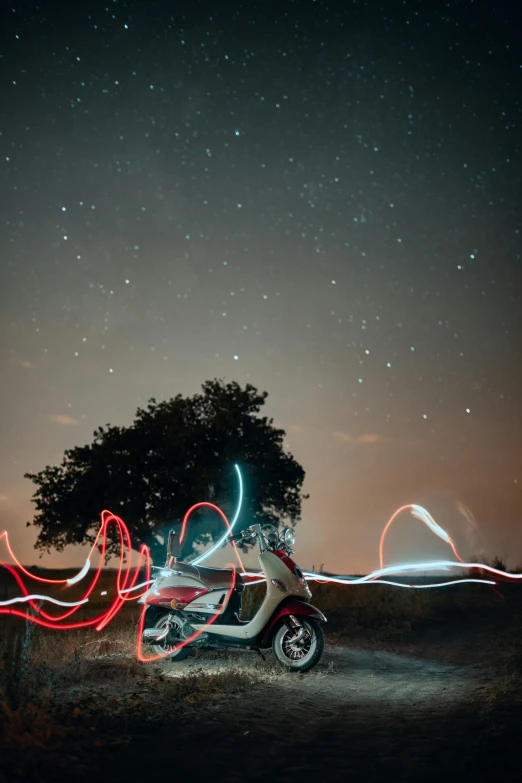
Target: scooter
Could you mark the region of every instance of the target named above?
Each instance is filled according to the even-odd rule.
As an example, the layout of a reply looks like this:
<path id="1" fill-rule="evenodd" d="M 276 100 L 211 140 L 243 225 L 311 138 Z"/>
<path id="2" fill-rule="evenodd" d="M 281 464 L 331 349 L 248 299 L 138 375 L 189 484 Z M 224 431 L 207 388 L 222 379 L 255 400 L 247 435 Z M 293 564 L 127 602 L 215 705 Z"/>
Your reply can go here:
<path id="1" fill-rule="evenodd" d="M 151 645 L 155 654 L 164 655 L 174 661 L 181 661 L 190 655 L 191 648 L 218 649 L 239 648 L 261 652 L 271 648 L 276 659 L 284 669 L 297 672 L 308 671 L 320 661 L 324 647 L 324 635 L 320 623 L 326 622 L 326 617 L 310 603 L 311 593 L 304 575 L 292 559 L 295 531 L 288 526 L 280 532 L 275 526 L 255 524 L 228 539 L 245 543 L 257 542 L 259 549 L 259 562 L 266 579 L 266 596 L 254 617 L 247 622 L 240 619 L 242 593 L 248 586 L 240 573 L 236 571 L 234 587 L 231 591 L 234 575 L 233 569 L 203 567 L 179 562 L 180 540 L 173 530 L 168 535 L 167 561 L 148 591 L 139 599 L 139 603 L 146 604 L 142 643 Z M 195 637 L 182 647 L 178 646 L 191 637 Z M 214 617 L 212 624 L 206 625 Z"/>

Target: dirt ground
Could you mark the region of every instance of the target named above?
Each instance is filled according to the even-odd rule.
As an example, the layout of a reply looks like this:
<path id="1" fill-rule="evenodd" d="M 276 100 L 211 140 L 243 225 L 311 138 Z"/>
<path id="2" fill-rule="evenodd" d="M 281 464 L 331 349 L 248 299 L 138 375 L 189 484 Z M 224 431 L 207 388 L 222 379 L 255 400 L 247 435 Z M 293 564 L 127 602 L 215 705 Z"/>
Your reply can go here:
<path id="1" fill-rule="evenodd" d="M 94 778 L 113 783 L 187 778 L 195 781 L 277 783 L 297 778 L 326 783 L 384 781 L 391 783 L 498 780 L 507 783 L 522 780 L 518 750 L 522 725 L 522 604 L 514 596 L 503 602 L 492 596 L 490 603 L 443 613 L 399 641 L 339 637 L 332 618 L 325 635 L 337 644 L 327 644 L 323 659 L 311 673 L 300 675 L 282 673 L 269 654 L 265 662 L 253 652 L 200 653 L 180 663 L 148 664 L 125 681 L 119 672 L 117 656 L 97 659 L 93 672 L 106 671 L 97 681 L 88 680 L 58 694 L 67 722 L 78 720 L 78 748 L 74 743 L 75 734 L 31 774 L 12 765 L 1 779 L 63 783 Z M 193 683 L 193 698 L 179 698 Z"/>
<path id="2" fill-rule="evenodd" d="M 488 671 L 478 665 L 466 666 L 398 653 L 350 649 L 338 646 L 327 647 L 322 663 L 310 675 L 266 675 L 246 692 L 188 712 L 184 719 L 146 729 L 119 753 L 104 754 L 104 773 L 111 781 L 129 781 L 156 775 L 188 775 L 201 779 L 202 772 L 215 781 L 285 781 L 295 777 L 335 783 L 356 778 L 369 782 L 384 777 L 392 781 L 486 780 L 492 777 L 514 775 L 513 780 L 520 780 L 519 761 L 515 758 L 522 721 L 521 705 L 489 702 Z M 256 664 L 251 656 L 239 653 L 218 661 L 202 657 L 172 666 L 168 676 L 177 677 L 197 668 L 212 673 L 234 666 L 247 670 Z"/>

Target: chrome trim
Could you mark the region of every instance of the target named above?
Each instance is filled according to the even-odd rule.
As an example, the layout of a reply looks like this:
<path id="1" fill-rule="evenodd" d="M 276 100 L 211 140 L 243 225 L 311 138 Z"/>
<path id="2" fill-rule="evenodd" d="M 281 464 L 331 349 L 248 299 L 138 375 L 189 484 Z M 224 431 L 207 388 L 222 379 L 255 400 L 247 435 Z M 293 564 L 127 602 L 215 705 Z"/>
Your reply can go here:
<path id="1" fill-rule="evenodd" d="M 144 629 L 142 637 L 144 642 L 154 641 L 158 641 L 167 636 L 170 628 L 168 624 L 165 629 L 160 628 L 156 628 Z"/>
<path id="2" fill-rule="evenodd" d="M 301 640 L 306 631 L 306 630 L 302 625 L 295 636 L 288 640 L 288 643 L 294 643 Z"/>
<path id="3" fill-rule="evenodd" d="M 160 579 L 166 578 L 172 576 L 182 576 L 184 571 L 179 571 L 166 566 L 162 567 L 158 566 L 152 566 L 152 570 L 153 569 L 161 572 L 155 577 Z"/>
<path id="4" fill-rule="evenodd" d="M 282 529 L 279 535 L 280 540 L 283 544 L 285 548 L 289 549 L 295 544 L 296 536 L 295 529 L 291 527 L 287 526 Z M 291 541 L 287 541 L 287 537 L 290 536 Z"/>

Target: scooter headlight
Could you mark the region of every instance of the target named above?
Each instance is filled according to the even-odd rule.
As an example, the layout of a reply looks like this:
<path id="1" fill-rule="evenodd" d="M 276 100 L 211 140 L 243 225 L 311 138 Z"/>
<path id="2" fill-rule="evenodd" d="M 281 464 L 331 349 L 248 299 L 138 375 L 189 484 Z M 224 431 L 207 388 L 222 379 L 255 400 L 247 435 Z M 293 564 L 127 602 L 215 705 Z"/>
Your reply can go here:
<path id="1" fill-rule="evenodd" d="M 281 532 L 281 538 L 285 546 L 291 549 L 295 543 L 296 537 L 295 530 L 290 527 L 285 527 Z"/>

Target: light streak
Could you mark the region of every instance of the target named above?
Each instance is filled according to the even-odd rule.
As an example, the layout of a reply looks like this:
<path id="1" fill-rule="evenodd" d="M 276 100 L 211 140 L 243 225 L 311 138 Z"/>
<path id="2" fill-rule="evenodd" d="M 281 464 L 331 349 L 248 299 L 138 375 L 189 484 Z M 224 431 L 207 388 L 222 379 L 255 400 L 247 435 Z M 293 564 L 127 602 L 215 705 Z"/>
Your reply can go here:
<path id="1" fill-rule="evenodd" d="M 101 524 L 85 564 L 75 576 L 65 579 L 48 579 L 30 572 L 17 559 L 12 551 L 6 530 L 0 534 L 0 541 L 4 541 L 14 567 L 0 560 L 0 566 L 9 571 L 17 583 L 22 595 L 0 602 L 0 615 L 8 614 L 22 618 L 43 627 L 64 630 L 92 627 L 99 632 L 115 617 L 125 602 L 144 597 L 144 606 L 139 619 L 136 652 L 139 661 L 148 662 L 167 657 L 193 642 L 206 631 L 225 610 L 234 589 L 238 573 L 248 580 L 247 586 L 267 582 L 263 572 L 247 571 L 242 562 L 235 542 L 231 541 L 240 569 L 231 564 L 232 580 L 223 606 L 200 628 L 178 645 L 159 655 L 145 657 L 142 648 L 142 640 L 148 591 L 158 581 L 151 578 L 150 552 L 147 546 L 142 545 L 139 550 L 137 566 L 132 567 L 132 544 L 129 531 L 123 520 L 105 509 L 101 514 Z M 410 584 L 395 581 L 385 577 L 405 575 L 418 571 L 449 571 L 456 568 L 472 570 L 476 569 L 501 579 L 517 581 L 522 579 L 522 574 L 514 574 L 480 563 L 467 563 L 461 558 L 451 537 L 433 518 L 426 509 L 415 504 L 406 504 L 397 509 L 384 526 L 379 542 L 379 568 L 364 576 L 332 575 L 303 572 L 306 580 L 324 584 L 357 585 L 383 584 L 402 588 L 425 589 L 468 583 L 475 583 L 493 586 L 498 583 L 490 579 L 471 577 L 427 584 Z M 384 566 L 384 542 L 390 528 L 401 512 L 409 510 L 414 517 L 425 524 L 433 533 L 450 546 L 456 560 L 439 560 Z M 64 622 L 88 602 L 101 574 L 107 549 L 108 529 L 111 524 L 116 526 L 120 543 L 115 595 L 109 608 L 93 619 L 74 622 Z M 91 569 L 91 559 L 97 547 L 100 552 L 99 564 L 83 597 L 75 602 L 64 602 L 52 597 L 28 592 L 21 575 L 43 584 L 66 587 L 81 582 Z M 201 508 L 208 508 L 216 512 L 225 524 L 226 532 L 212 547 L 194 560 L 193 565 L 201 563 L 227 541 L 240 516 L 244 493 L 241 473 L 238 465 L 234 465 L 239 483 L 238 504 L 231 524 L 220 507 L 208 502 L 199 502 L 190 507 L 183 518 L 180 537 L 182 544 L 192 513 Z M 37 601 L 46 601 L 68 609 L 65 613 L 53 616 L 44 611 Z M 33 614 L 9 607 L 23 603 L 29 604 Z M 145 580 L 138 583 L 138 577 L 145 566 Z M 168 634 L 167 630 L 158 640 Z"/>
<path id="2" fill-rule="evenodd" d="M 442 529 L 429 513 L 427 510 L 422 507 L 415 504 L 411 504 L 412 511 L 412 515 L 425 523 L 434 533 L 448 544 L 453 543 L 447 532 Z"/>
<path id="3" fill-rule="evenodd" d="M 44 611 L 35 601 L 34 596 L 30 594 L 18 572 L 38 582 L 54 586 L 68 587 L 71 583 L 70 579 L 50 579 L 31 573 L 19 562 L 12 551 L 6 531 L 0 534 L 0 540 L 4 540 L 15 567 L 0 561 L 0 565 L 10 572 L 17 583 L 22 593 L 21 599 L 28 604 L 35 614 L 30 614 L 14 608 L 0 608 L 0 615 L 9 614 L 21 617 L 43 627 L 64 630 L 92 627 L 99 631 L 111 620 L 127 600 L 136 600 L 140 595 L 126 596 L 121 593 L 136 588 L 137 579 L 144 563 L 147 583 L 150 583 L 150 553 L 145 545 L 140 546 L 138 562 L 132 574 L 132 551 L 130 534 L 124 522 L 110 511 L 104 510 L 101 515 L 101 525 L 92 546 L 87 562 L 78 575 L 72 578 L 72 583 L 78 582 L 88 571 L 87 565 L 91 560 L 93 553 L 98 546 L 100 550 L 99 564 L 92 579 L 91 584 L 78 602 L 69 603 L 48 599 L 53 603 L 69 607 L 68 611 L 60 615 L 51 615 Z M 81 605 L 87 603 L 97 583 L 104 564 L 107 545 L 108 527 L 112 524 L 116 525 L 120 540 L 120 562 L 116 580 L 117 594 L 108 609 L 90 620 L 68 623 L 62 622 L 76 613 Z M 124 569 L 125 558 L 128 565 Z"/>
<path id="4" fill-rule="evenodd" d="M 231 526 L 223 511 L 217 506 L 209 502 L 201 502 L 193 505 L 186 513 L 183 519 L 180 537 L 180 545 L 182 544 L 186 531 L 188 522 L 193 512 L 200 508 L 210 508 L 220 515 L 227 528 L 227 536 L 230 532 Z M 240 557 L 239 552 L 234 541 L 231 542 L 238 561 L 243 572 L 245 569 Z"/>
<path id="5" fill-rule="evenodd" d="M 67 579 L 67 585 L 71 585 L 81 581 L 88 572 L 90 568 L 90 560 L 88 557 L 85 564 L 79 573 L 75 576 L 71 578 Z"/>
<path id="6" fill-rule="evenodd" d="M 380 537 L 379 546 L 379 560 L 380 568 L 362 577 L 317 574 L 312 572 L 303 572 L 307 581 L 348 585 L 379 583 L 408 588 L 423 589 L 434 587 L 443 587 L 456 584 L 471 583 L 486 584 L 492 586 L 497 585 L 496 581 L 475 578 L 459 579 L 425 585 L 417 585 L 400 583 L 382 579 L 383 576 L 397 575 L 414 571 L 448 571 L 454 568 L 477 569 L 491 573 L 505 580 L 517 580 L 522 579 L 522 574 L 514 574 L 479 563 L 465 563 L 457 551 L 455 543 L 449 535 L 433 518 L 426 509 L 416 504 L 405 504 L 396 510 L 389 519 L 384 527 Z M 410 508 L 412 516 L 421 521 L 436 535 L 449 545 L 458 561 L 430 561 L 396 565 L 384 567 L 384 542 L 389 529 L 400 513 Z M 261 572 L 244 572 L 240 575 L 249 579 L 248 586 L 267 581 Z"/>
<path id="7" fill-rule="evenodd" d="M 438 582 L 430 584 L 414 585 L 416 584 L 408 584 L 381 579 L 362 582 L 358 582 L 359 584 L 372 585 L 377 585 L 382 584 L 411 589 L 420 589 L 449 586 L 456 584 L 475 583 L 491 585 L 495 585 L 496 581 L 468 578 L 466 579 L 461 579 L 445 582 Z M 354 582 L 345 581 L 341 578 L 324 579 L 318 578 L 321 575 L 308 575 L 306 581 L 327 582 L 332 582 L 340 584 L 354 584 Z"/>
<path id="8" fill-rule="evenodd" d="M 14 608 L 0 608 L 0 614 L 10 614 L 30 621 L 40 626 L 60 630 L 68 630 L 91 627 L 100 632 L 115 616 L 125 601 L 137 599 L 145 595 L 149 587 L 155 580 L 150 579 L 150 552 L 144 544 L 140 547 L 139 560 L 131 577 L 131 538 L 124 521 L 109 511 L 103 511 L 101 526 L 91 550 L 91 555 L 100 541 L 100 562 L 90 586 L 80 601 L 73 603 L 65 603 L 49 597 L 29 594 L 20 576 L 14 568 L 0 561 L 1 565 L 13 575 L 23 594 L 0 604 L 5 606 L 26 601 L 37 614 L 32 615 Z M 116 524 L 120 540 L 120 555 L 116 581 L 117 593 L 110 607 L 99 616 L 93 619 L 74 623 L 64 623 L 63 620 L 72 615 L 79 607 L 87 602 L 98 580 L 104 562 L 107 544 L 107 530 L 110 523 Z M 225 610 L 235 586 L 237 571 L 236 567 L 231 563 L 232 578 L 225 602 L 219 611 L 209 619 L 207 623 L 180 644 L 159 655 L 145 657 L 142 650 L 142 637 L 146 607 L 146 600 L 139 620 L 136 653 L 138 659 L 142 662 L 151 662 L 168 656 L 197 639 Z M 79 574 L 71 579 L 53 580 L 35 576 L 22 566 L 13 554 L 5 531 L 1 537 L 5 539 L 8 550 L 19 569 L 28 576 L 46 584 L 63 586 L 79 582 L 89 570 L 90 557 Z M 193 512 L 202 507 L 210 508 L 220 515 L 226 526 L 228 536 L 231 526 L 222 510 L 210 503 L 198 503 L 191 507 L 184 516 L 180 539 L 181 543 L 186 533 L 187 525 Z M 47 600 L 58 605 L 70 607 L 70 611 L 58 617 L 54 617 L 44 612 L 34 601 Z M 137 585 L 136 583 L 144 560 L 146 569 L 146 580 Z M 128 595 L 141 588 L 146 588 L 140 595 Z M 232 541 L 237 557 L 244 571 L 238 551 Z M 123 567 L 127 557 L 127 569 Z"/>
<path id="9" fill-rule="evenodd" d="M 145 587 L 147 587 L 157 581 L 152 579 L 147 581 L 139 583 L 139 584 L 132 587 L 120 590 L 120 595 L 128 593 L 140 588 Z M 107 591 L 103 591 L 101 595 L 107 594 Z"/>
<path id="10" fill-rule="evenodd" d="M 229 535 L 231 535 L 233 529 L 238 520 L 240 514 L 243 501 L 243 484 L 241 472 L 237 464 L 235 464 L 234 467 L 238 476 L 239 488 L 239 494 L 238 503 L 235 514 L 228 529 L 220 540 L 208 551 L 199 556 L 190 563 L 196 566 L 216 551 L 227 539 Z"/>
<path id="11" fill-rule="evenodd" d="M 47 601 L 57 605 L 68 607 L 74 607 L 79 606 L 88 602 L 88 599 L 83 599 L 77 602 L 63 602 L 49 596 L 39 595 L 34 594 L 32 595 L 19 596 L 5 601 L 0 601 L 0 606 L 5 606 L 17 603 L 40 600 Z"/>
<path id="12" fill-rule="evenodd" d="M 382 570 L 384 563 L 384 544 L 386 536 L 391 526 L 401 512 L 410 509 L 413 516 L 425 523 L 430 530 L 436 535 L 447 543 L 451 548 L 457 559 L 461 562 L 463 562 L 456 549 L 455 544 L 447 532 L 440 527 L 426 509 L 416 504 L 405 504 L 395 511 L 389 519 L 382 531 L 379 543 L 379 565 Z"/>

